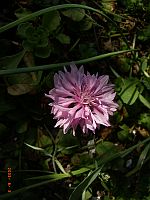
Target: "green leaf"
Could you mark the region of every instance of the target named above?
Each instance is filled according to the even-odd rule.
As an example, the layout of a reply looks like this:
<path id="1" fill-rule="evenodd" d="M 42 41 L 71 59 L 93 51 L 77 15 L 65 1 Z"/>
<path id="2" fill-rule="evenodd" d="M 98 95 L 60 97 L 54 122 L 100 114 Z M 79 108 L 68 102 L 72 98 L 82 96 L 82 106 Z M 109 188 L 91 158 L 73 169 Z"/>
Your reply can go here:
<path id="1" fill-rule="evenodd" d="M 132 105 L 137 99 L 139 95 L 139 92 L 137 86 L 139 84 L 139 80 L 135 78 L 129 78 L 127 79 L 123 79 L 122 85 L 122 89 L 119 95 L 120 95 L 121 98 L 123 102 L 129 105 Z"/>
<path id="2" fill-rule="evenodd" d="M 66 9 L 68 10 L 62 11 L 62 12 L 64 16 L 68 17 L 74 21 L 80 21 L 84 18 L 85 14 L 85 11 L 83 9 L 77 8 L 71 9 L 73 8 L 69 9 Z"/>
<path id="3" fill-rule="evenodd" d="M 57 141 L 58 141 L 58 145 L 59 151 L 60 151 L 64 154 L 70 154 L 74 152 L 74 148 L 71 147 L 77 147 L 79 144 L 79 142 L 76 137 L 73 136 L 72 133 L 68 133 L 64 135 L 61 131 L 58 136 L 57 134 L 56 142 Z"/>
<path id="4" fill-rule="evenodd" d="M 8 79 L 8 83 L 11 84 L 32 84 L 33 82 L 31 75 L 26 73 L 21 73 L 23 74 L 9 76 Z"/>
<path id="5" fill-rule="evenodd" d="M 28 28 L 32 28 L 32 24 L 29 22 L 24 22 L 26 23 L 22 23 L 18 25 L 17 31 L 18 35 L 24 38 L 26 38 L 26 32 Z"/>
<path id="6" fill-rule="evenodd" d="M 31 91 L 32 89 L 33 91 L 34 86 L 31 84 L 15 84 L 10 86 L 9 87 L 8 85 L 7 90 L 10 95 L 16 96 L 25 94 Z"/>
<path id="7" fill-rule="evenodd" d="M 150 90 L 150 77 L 143 77 L 142 81 L 145 86 L 147 90 Z"/>
<path id="8" fill-rule="evenodd" d="M 120 57 L 119 55 L 118 62 L 119 66 L 120 64 L 120 68 L 121 72 L 125 72 L 125 73 L 129 71 L 131 66 L 130 61 L 130 59 L 125 57 L 121 55 Z"/>
<path id="9" fill-rule="evenodd" d="M 28 93 L 29 92 L 35 88 L 35 84 L 34 86 L 33 81 L 30 75 L 28 74 L 21 74 L 19 75 L 14 75 L 8 78 L 8 81 L 10 85 L 7 88 L 8 93 L 14 96 L 16 96 Z"/>
<path id="10" fill-rule="evenodd" d="M 30 45 L 34 47 L 46 47 L 48 44 L 48 40 L 49 42 L 48 37 L 48 30 L 43 27 L 44 26 L 40 26 L 35 28 L 33 27 L 28 27 L 25 33 L 26 34 L 26 38 L 25 42 L 26 40 L 28 44 L 29 42 L 29 46 Z"/>
<path id="11" fill-rule="evenodd" d="M 80 154 L 78 153 L 79 154 L 74 154 L 71 159 L 71 162 L 72 164 L 78 166 L 76 165 L 81 166 L 85 166 L 91 164 L 93 161 L 90 156 L 88 152 L 85 152 Z"/>
<path id="12" fill-rule="evenodd" d="M 133 138 L 129 137 L 132 135 L 129 134 L 129 130 L 122 130 L 118 132 L 117 135 L 119 140 L 122 141 L 130 140 Z"/>
<path id="13" fill-rule="evenodd" d="M 31 11 L 30 11 L 25 8 L 20 8 L 15 11 L 15 15 L 17 18 L 21 18 L 26 16 L 27 15 L 31 14 Z"/>
<path id="14" fill-rule="evenodd" d="M 80 198 L 82 194 L 91 184 L 97 177 L 99 174 L 101 170 L 101 168 L 99 168 L 95 170 L 86 178 L 78 185 L 72 193 L 70 197 L 69 196 L 69 200 L 76 200 L 80 199 Z"/>
<path id="15" fill-rule="evenodd" d="M 52 141 L 50 136 L 46 135 L 45 134 L 44 130 L 38 129 L 38 137 L 36 142 L 36 146 L 37 146 L 44 149 L 45 151 L 45 153 L 51 154 L 53 150 L 53 146 Z"/>
<path id="16" fill-rule="evenodd" d="M 116 153 L 117 151 L 118 153 L 118 151 L 115 145 L 111 142 L 107 141 L 103 141 L 103 142 L 97 144 L 96 147 L 96 151 L 99 156 L 103 156 L 108 155 L 110 156 Z"/>
<path id="17" fill-rule="evenodd" d="M 62 165 L 56 158 L 55 161 L 58 167 L 61 171 L 62 173 L 67 174 Z"/>
<path id="18" fill-rule="evenodd" d="M 142 61 L 141 65 L 142 71 L 145 71 L 147 69 L 148 65 L 148 59 L 147 58 L 143 58 Z"/>
<path id="19" fill-rule="evenodd" d="M 118 132 L 117 133 L 118 139 L 121 141 L 132 140 L 132 136 L 131 136 L 129 127 L 125 124 L 124 124 L 121 126 L 120 127 L 122 130 Z"/>
<path id="20" fill-rule="evenodd" d="M 143 165 L 148 153 L 150 149 L 150 143 L 148 143 L 140 155 L 139 159 L 135 168 L 126 174 L 126 176 L 130 176 L 140 170 Z"/>
<path id="21" fill-rule="evenodd" d="M 91 199 L 92 195 L 92 191 L 86 190 L 85 190 L 82 195 L 82 200 L 87 200 Z"/>
<path id="22" fill-rule="evenodd" d="M 93 22 L 88 18 L 83 19 L 80 23 L 80 30 L 82 31 L 86 31 L 92 28 Z"/>
<path id="23" fill-rule="evenodd" d="M 146 99 L 140 94 L 139 95 L 139 99 L 146 107 L 150 109 L 150 102 Z"/>
<path id="24" fill-rule="evenodd" d="M 54 12 L 50 12 L 46 14 L 45 13 L 42 20 L 42 24 L 47 30 L 48 28 L 49 33 L 51 33 L 55 30 L 57 29 L 60 24 L 61 18 L 58 11 L 52 11 Z"/>
<path id="25" fill-rule="evenodd" d="M 34 52 L 35 54 L 35 56 L 42 58 L 48 58 L 49 57 L 51 53 L 51 49 L 50 46 L 45 46 L 47 47 L 36 47 Z"/>
<path id="26" fill-rule="evenodd" d="M 139 33 L 138 38 L 140 40 L 145 41 L 150 39 L 150 25 L 146 26 L 148 27 L 144 27 L 146 28 L 144 29 Z"/>
<path id="27" fill-rule="evenodd" d="M 39 151 L 43 151 L 45 150 L 39 147 L 34 146 L 27 143 L 25 143 L 25 145 L 35 150 Z"/>
<path id="28" fill-rule="evenodd" d="M 17 68 L 17 67 L 22 59 L 25 53 L 25 51 L 22 51 L 18 53 L 11 56 L 7 56 L 2 58 L 0 58 L 0 68 L 3 69 L 13 69 Z"/>
<path id="29" fill-rule="evenodd" d="M 27 186 L 21 188 L 11 192 L 12 193 L 8 193 L 1 195 L 0 196 L 1 199 L 12 198 L 12 197 L 25 192 L 30 189 L 32 189 L 40 186 L 45 185 L 51 182 L 60 180 L 71 176 L 70 173 L 66 174 L 58 174 L 54 173 L 54 174 L 43 176 L 31 178 L 29 179 L 37 179 L 41 180 L 45 179 L 46 181 L 41 181 L 35 184 L 34 184 Z M 103 161 L 104 160 L 99 161 L 102 163 L 100 164 L 105 164 L 110 161 L 111 161 L 116 158 L 120 156 L 124 157 L 128 155 L 130 153 L 136 148 L 140 146 L 145 143 L 150 141 L 150 138 L 148 138 L 143 141 L 135 145 L 130 147 L 130 148 L 124 150 L 124 151 L 117 153 L 111 157 L 109 156 Z M 79 170 L 71 171 L 72 175 L 78 175 L 86 172 L 90 170 L 90 168 L 80 168 Z M 93 166 L 94 168 L 95 166 L 95 165 Z M 91 167 L 93 167 L 92 166 L 88 166 Z M 50 179 L 50 180 L 46 180 L 48 179 Z M 86 183 L 85 186 L 87 185 Z"/>
<path id="30" fill-rule="evenodd" d="M 63 44 L 70 44 L 70 37 L 62 33 L 61 33 L 57 35 L 56 38 L 57 39 Z"/>
<path id="31" fill-rule="evenodd" d="M 86 58 L 90 57 L 98 55 L 97 54 L 97 50 L 96 52 L 95 44 L 93 43 L 86 43 L 88 44 L 84 43 L 86 44 L 80 44 L 79 47 L 79 51 L 81 55 L 81 58 Z"/>
<path id="32" fill-rule="evenodd" d="M 120 126 L 119 126 L 122 130 L 126 130 L 129 131 L 129 127 L 125 124 L 124 124 Z"/>
<path id="33" fill-rule="evenodd" d="M 150 130 L 150 113 L 142 113 L 140 116 L 139 120 L 138 121 L 139 124 L 145 127 L 149 130 Z"/>
<path id="34" fill-rule="evenodd" d="M 117 2 L 116 0 L 102 0 L 102 5 L 104 8 L 105 9 L 109 11 L 113 12 L 115 8 L 115 6 Z"/>

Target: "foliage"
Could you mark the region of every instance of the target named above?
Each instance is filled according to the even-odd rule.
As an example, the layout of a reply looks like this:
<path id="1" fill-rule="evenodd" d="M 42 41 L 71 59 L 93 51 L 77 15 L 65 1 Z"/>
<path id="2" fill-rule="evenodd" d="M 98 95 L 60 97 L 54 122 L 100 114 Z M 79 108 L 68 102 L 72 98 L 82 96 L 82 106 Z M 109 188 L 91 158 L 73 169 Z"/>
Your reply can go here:
<path id="1" fill-rule="evenodd" d="M 0 40 L 1 44 L 0 57 L 0 158 L 0 199 L 13 199 L 17 200 L 32 199 L 66 199 L 75 200 L 80 199 L 85 200 L 92 199 L 139 200 L 148 200 L 150 196 L 150 178 L 149 174 L 150 168 L 150 98 L 149 94 L 150 86 L 150 60 L 149 49 L 150 27 L 149 21 L 150 17 L 150 6 L 149 1 L 133 0 L 122 1 L 118 0 L 86 1 L 45 0 L 17 1 L 11 2 L 6 0 L 1 9 L 1 15 Z M 91 133 L 84 135 L 79 128 L 75 137 L 70 130 L 65 136 L 60 129 L 54 128 L 55 120 L 50 113 L 49 102 L 45 95 L 53 86 L 53 78 L 55 73 L 65 65 L 67 66 L 73 61 L 78 65 L 84 64 L 84 68 L 91 73 L 108 74 L 115 87 L 117 95 L 116 101 L 119 105 L 118 111 L 111 118 L 111 127 L 101 126 L 100 130 L 96 130 L 95 136 Z"/>

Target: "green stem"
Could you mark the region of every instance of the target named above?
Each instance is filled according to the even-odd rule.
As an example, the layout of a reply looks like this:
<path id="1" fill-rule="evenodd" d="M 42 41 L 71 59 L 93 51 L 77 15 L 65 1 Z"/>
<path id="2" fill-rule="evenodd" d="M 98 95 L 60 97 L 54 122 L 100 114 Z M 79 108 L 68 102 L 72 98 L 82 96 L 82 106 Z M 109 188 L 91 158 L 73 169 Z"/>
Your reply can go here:
<path id="1" fill-rule="evenodd" d="M 33 67 L 27 68 L 28 67 L 14 69 L 2 70 L 0 70 L 0 75 L 6 75 L 15 74 L 31 72 L 35 71 L 46 70 L 58 68 L 65 66 L 70 65 L 71 61 L 68 62 L 53 64 L 45 65 Z M 81 64 L 90 62 L 98 60 L 112 56 L 114 56 L 120 54 L 126 53 L 131 51 L 135 51 L 135 49 L 130 49 L 132 50 L 126 50 L 114 52 L 109 53 L 96 56 L 89 58 L 76 61 L 72 61 L 73 63 L 77 64 Z"/>
<path id="2" fill-rule="evenodd" d="M 41 15 L 49 12 L 62 9 L 71 8 L 79 8 L 93 11 L 94 12 L 98 13 L 104 16 L 105 17 L 107 17 L 104 13 L 99 10 L 88 6 L 77 4 L 61 4 L 63 5 L 59 5 L 50 7 L 43 9 L 42 9 L 31 14 L 25 16 L 4 26 L 3 25 L 0 29 L 0 33 L 1 33 L 7 30 L 16 26 L 21 23 L 25 22 Z"/>

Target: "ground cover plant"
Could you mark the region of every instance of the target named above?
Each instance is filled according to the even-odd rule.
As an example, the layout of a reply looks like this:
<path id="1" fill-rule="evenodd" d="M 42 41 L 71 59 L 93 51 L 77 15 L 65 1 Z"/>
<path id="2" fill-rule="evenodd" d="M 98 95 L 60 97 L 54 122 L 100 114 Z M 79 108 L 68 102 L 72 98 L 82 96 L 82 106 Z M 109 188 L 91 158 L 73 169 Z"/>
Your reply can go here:
<path id="1" fill-rule="evenodd" d="M 0 199 L 22 200 L 26 199 L 49 200 L 86 200 L 90 199 L 119 200 L 150 200 L 150 95 L 150 57 L 149 53 L 150 33 L 150 4 L 148 0 L 103 0 L 99 1 L 37 0 L 6 0 L 1 7 L 0 24 L 0 122 Z"/>

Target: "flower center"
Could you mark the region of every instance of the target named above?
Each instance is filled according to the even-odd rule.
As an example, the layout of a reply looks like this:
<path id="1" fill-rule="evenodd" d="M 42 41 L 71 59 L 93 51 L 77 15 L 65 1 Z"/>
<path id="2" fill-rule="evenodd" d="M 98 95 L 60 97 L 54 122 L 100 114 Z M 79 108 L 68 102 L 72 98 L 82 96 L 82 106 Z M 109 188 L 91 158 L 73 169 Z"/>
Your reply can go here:
<path id="1" fill-rule="evenodd" d="M 87 87 L 89 86 L 85 85 L 87 86 L 84 85 L 81 89 L 77 88 L 74 93 L 75 95 L 75 100 L 81 105 L 87 106 L 85 105 L 91 106 L 91 101 L 92 103 L 95 99 L 95 98 L 91 92 Z"/>
<path id="2" fill-rule="evenodd" d="M 80 104 L 85 105 L 89 105 L 90 107 L 91 103 L 92 102 L 93 102 L 95 98 L 94 98 L 92 94 L 89 90 L 84 90 L 86 91 L 81 91 L 79 96 L 80 102 Z"/>

